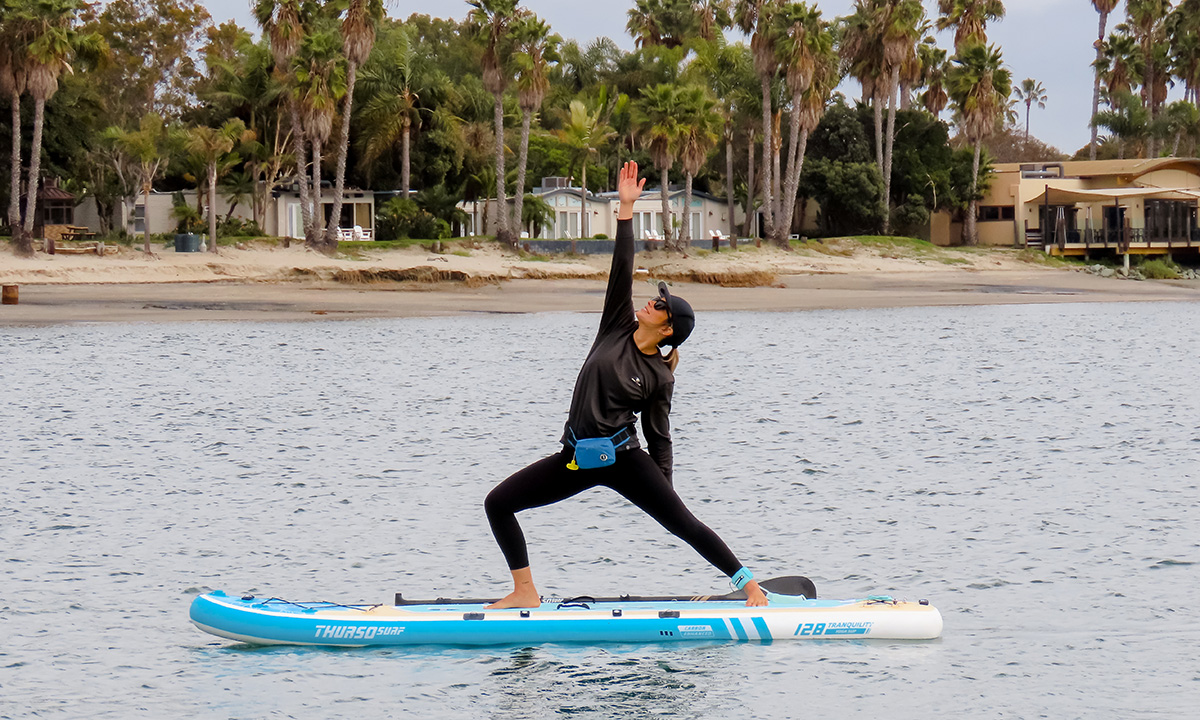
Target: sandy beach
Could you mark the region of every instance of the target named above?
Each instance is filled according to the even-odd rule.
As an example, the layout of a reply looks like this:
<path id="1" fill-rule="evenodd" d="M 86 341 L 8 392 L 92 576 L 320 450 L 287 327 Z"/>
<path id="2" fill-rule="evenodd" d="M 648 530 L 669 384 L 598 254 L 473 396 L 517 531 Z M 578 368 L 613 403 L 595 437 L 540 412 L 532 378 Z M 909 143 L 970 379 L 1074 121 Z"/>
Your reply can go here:
<path id="1" fill-rule="evenodd" d="M 418 247 L 400 250 L 353 250 L 333 259 L 301 248 L 222 248 L 218 254 L 180 253 L 160 249 L 151 257 L 125 247 L 116 255 L 38 255 L 28 259 L 14 258 L 8 248 L 0 248 L 0 283 L 19 287 L 19 303 L 0 308 L 0 326 L 106 322 L 166 322 L 204 320 L 298 320 L 430 316 L 471 313 L 598 312 L 609 260 L 606 255 L 541 258 L 507 252 L 494 245 L 464 244 L 438 254 Z M 992 304 L 1200 300 L 1200 281 L 1135 281 L 1094 276 L 1075 267 L 1047 267 L 1011 250 L 902 249 L 833 243 L 820 250 L 785 251 L 751 247 L 737 252 L 639 253 L 635 294 L 653 295 L 656 280 L 666 279 L 701 312 L 728 310 L 796 310 Z"/>

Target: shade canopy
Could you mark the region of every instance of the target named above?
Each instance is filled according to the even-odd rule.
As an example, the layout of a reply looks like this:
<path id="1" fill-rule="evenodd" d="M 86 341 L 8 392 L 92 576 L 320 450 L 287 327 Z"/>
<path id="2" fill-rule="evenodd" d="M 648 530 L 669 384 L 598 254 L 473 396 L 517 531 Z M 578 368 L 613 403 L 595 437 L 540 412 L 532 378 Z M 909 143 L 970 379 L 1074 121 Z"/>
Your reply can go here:
<path id="1" fill-rule="evenodd" d="M 1095 203 L 1116 204 L 1135 199 L 1154 199 L 1192 201 L 1200 199 L 1200 190 L 1187 188 L 1134 187 L 1095 189 L 1070 189 L 1049 187 L 1033 198 L 1024 201 L 1028 204 L 1052 204 L 1057 205 L 1079 203 Z"/>

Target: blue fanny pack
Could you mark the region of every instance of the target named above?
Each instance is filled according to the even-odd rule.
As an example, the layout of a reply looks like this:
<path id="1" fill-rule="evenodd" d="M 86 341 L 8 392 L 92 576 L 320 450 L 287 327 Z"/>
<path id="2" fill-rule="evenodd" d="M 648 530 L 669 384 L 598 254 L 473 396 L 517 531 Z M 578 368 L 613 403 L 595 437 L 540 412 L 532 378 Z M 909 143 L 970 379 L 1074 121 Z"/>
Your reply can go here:
<path id="1" fill-rule="evenodd" d="M 615 463 L 616 453 L 619 448 L 627 443 L 634 435 L 626 427 L 609 437 L 577 439 L 572 429 L 568 428 L 570 435 L 569 443 L 575 451 L 573 461 L 567 465 L 567 469 L 593 469 L 610 466 Z"/>

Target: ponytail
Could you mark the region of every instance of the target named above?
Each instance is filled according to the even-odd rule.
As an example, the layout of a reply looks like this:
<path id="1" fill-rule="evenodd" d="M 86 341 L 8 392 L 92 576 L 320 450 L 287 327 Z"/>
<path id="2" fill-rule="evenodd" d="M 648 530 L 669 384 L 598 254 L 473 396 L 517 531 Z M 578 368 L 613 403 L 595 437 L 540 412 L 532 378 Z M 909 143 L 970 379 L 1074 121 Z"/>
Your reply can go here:
<path id="1" fill-rule="evenodd" d="M 674 373 L 679 362 L 679 353 L 677 347 L 672 347 L 669 353 L 663 357 L 664 362 L 666 363 L 670 371 Z"/>

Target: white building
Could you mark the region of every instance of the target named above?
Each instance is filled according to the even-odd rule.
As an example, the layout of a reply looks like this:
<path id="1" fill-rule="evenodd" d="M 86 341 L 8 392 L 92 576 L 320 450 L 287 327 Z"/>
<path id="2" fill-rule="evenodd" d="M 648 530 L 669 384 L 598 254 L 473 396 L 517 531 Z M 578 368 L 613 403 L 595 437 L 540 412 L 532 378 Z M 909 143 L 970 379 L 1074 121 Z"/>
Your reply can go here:
<path id="1" fill-rule="evenodd" d="M 580 188 L 569 186 L 568 178 L 543 178 L 542 185 L 534 188 L 532 194 L 544 200 L 552 209 L 554 216 L 552 223 L 541 228 L 536 235 L 532 226 L 522 229 L 528 236 L 546 239 L 580 239 L 583 232 L 583 211 L 588 214 L 587 229 L 589 238 L 601 235 L 615 238 L 618 203 L 617 192 L 587 193 L 585 207 Z M 715 232 L 728 233 L 729 205 L 725 200 L 703 192 L 693 191 L 690 210 L 691 222 L 690 232 L 692 239 L 710 239 Z M 663 239 L 662 202 L 659 188 L 647 187 L 634 207 L 633 226 L 635 239 L 644 240 Z M 465 202 L 459 205 L 471 218 L 466 229 L 467 235 L 486 234 L 486 228 L 481 228 L 485 201 L 489 222 L 497 207 L 496 200 Z M 683 187 L 669 186 L 668 195 L 672 226 L 677 229 L 682 225 L 685 195 Z M 743 214 L 737 204 L 733 207 L 735 227 L 740 231 Z"/>

